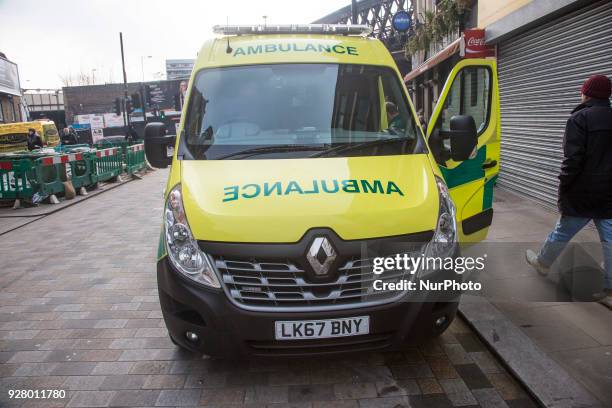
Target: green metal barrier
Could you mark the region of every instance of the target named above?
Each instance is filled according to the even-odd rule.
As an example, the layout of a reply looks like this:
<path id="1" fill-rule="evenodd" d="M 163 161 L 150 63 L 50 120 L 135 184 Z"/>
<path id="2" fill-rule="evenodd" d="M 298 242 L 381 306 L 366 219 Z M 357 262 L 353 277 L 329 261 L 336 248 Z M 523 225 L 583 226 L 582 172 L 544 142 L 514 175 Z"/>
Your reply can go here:
<path id="1" fill-rule="evenodd" d="M 68 161 L 71 172 L 71 181 L 74 188 L 76 189 L 93 185 L 96 181 L 92 157 L 87 153 L 72 153 L 68 155 Z"/>
<path id="2" fill-rule="evenodd" d="M 41 195 L 46 196 L 58 194 L 64 192 L 64 182 L 67 181 L 66 170 L 66 163 L 69 163 L 70 159 L 70 155 L 56 155 L 35 159 L 34 174 L 35 177 L 33 181 L 37 186 L 37 190 Z"/>
<path id="3" fill-rule="evenodd" d="M 0 158 L 0 199 L 6 199 L 15 200 L 25 198 L 31 198 L 36 191 L 36 186 L 29 181 L 33 178 L 33 162 L 29 158 Z"/>
<path id="4" fill-rule="evenodd" d="M 146 165 L 145 158 L 144 144 L 135 144 L 137 145 L 128 146 L 127 149 L 125 158 L 126 168 L 126 172 L 129 174 L 133 174 L 138 171 L 144 169 Z"/>
<path id="5" fill-rule="evenodd" d="M 117 177 L 121 174 L 123 167 L 122 157 L 121 152 L 118 147 L 114 147 L 95 151 L 95 153 L 90 153 L 92 160 L 93 158 L 94 181 L 105 181 L 118 178 Z"/>

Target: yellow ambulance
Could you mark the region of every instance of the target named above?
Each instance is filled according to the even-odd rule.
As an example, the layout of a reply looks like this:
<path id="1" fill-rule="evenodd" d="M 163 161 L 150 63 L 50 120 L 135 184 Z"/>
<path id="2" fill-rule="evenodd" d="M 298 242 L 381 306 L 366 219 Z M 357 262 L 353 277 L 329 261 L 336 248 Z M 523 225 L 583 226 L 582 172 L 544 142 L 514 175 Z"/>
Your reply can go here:
<path id="1" fill-rule="evenodd" d="M 28 150 L 27 143 L 28 132 L 31 127 L 40 135 L 44 145 L 49 147 L 53 147 L 60 144 L 60 137 L 58 131 L 54 122 L 49 120 L 37 120 L 35 121 L 0 124 L 0 153 L 4 153 L 11 152 Z"/>
<path id="2" fill-rule="evenodd" d="M 376 290 L 374 284 L 419 281 L 461 281 L 462 276 L 446 267 L 427 271 L 396 268 L 378 274 L 372 267 L 377 259 L 394 259 L 404 255 L 453 259 L 459 257 L 459 243 L 483 240 L 492 221 L 493 184 L 500 168 L 500 117 L 495 59 L 465 59 L 451 71 L 427 130 L 421 128 L 402 78 L 390 53 L 379 40 L 368 37 L 368 27 L 351 25 L 287 25 L 283 26 L 217 26 L 215 32 L 222 35 L 203 44 L 190 79 L 178 134 L 169 136 L 163 123 L 151 123 L 145 129 L 145 150 L 150 164 L 160 168 L 171 166 L 165 194 L 163 225 L 159 242 L 157 276 L 163 316 L 173 342 L 184 348 L 217 356 L 293 356 L 401 348 L 407 341 L 441 334 L 455 317 L 460 291 Z"/>

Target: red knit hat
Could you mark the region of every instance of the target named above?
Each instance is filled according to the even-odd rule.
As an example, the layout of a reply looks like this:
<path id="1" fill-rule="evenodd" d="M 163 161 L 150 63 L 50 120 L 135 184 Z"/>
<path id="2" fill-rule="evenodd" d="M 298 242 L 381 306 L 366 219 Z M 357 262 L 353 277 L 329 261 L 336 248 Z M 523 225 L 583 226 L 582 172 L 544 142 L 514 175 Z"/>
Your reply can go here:
<path id="1" fill-rule="evenodd" d="M 587 96 L 600 99 L 607 99 L 611 96 L 612 90 L 611 81 L 607 76 L 603 75 L 593 75 L 586 80 L 583 84 L 581 88 L 581 93 Z"/>

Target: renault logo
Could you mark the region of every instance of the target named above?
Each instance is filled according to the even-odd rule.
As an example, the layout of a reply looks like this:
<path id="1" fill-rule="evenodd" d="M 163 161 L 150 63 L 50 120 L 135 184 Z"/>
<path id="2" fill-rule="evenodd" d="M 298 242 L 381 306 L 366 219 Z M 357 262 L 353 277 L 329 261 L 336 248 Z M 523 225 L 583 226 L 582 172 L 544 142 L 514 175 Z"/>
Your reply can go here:
<path id="1" fill-rule="evenodd" d="M 323 276 L 328 274 L 330 268 L 337 256 L 334 248 L 327 238 L 323 237 L 316 237 L 313 241 L 307 253 L 307 259 L 314 272 L 317 276 Z"/>

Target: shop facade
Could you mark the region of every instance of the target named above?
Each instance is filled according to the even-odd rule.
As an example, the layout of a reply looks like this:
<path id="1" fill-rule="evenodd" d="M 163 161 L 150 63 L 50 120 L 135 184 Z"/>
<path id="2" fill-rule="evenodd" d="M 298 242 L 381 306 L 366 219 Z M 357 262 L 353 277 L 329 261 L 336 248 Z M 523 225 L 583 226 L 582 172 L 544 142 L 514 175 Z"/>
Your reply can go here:
<path id="1" fill-rule="evenodd" d="M 6 58 L 4 54 L 0 53 L 0 123 L 6 123 L 17 122 L 25 120 L 25 112 L 21 103 L 21 91 L 17 65 Z"/>
<path id="2" fill-rule="evenodd" d="M 542 10 L 537 0 L 508 16 L 508 21 L 500 20 L 487 28 L 487 42 L 496 45 L 500 88 L 502 139 L 501 157 L 502 163 L 498 185 L 549 206 L 556 206 L 558 183 L 557 177 L 563 156 L 562 142 L 566 122 L 572 111 L 580 102 L 580 86 L 589 75 L 602 74 L 612 77 L 612 2 L 606 1 L 589 2 L 561 1 L 555 2 L 556 8 Z M 509 30 L 512 20 L 528 23 L 513 32 Z M 530 16 L 538 17 L 538 11 L 549 13 L 531 21 L 526 20 Z"/>

